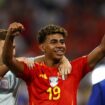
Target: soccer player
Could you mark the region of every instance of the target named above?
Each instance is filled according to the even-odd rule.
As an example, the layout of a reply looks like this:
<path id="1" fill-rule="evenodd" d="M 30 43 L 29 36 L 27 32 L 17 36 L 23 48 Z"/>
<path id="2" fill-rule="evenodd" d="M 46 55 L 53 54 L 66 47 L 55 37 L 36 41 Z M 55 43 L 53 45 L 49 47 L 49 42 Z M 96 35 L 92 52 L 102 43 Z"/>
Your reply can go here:
<path id="1" fill-rule="evenodd" d="M 60 62 L 60 61 L 65 54 L 66 48 L 65 39 L 66 41 L 67 32 L 65 29 L 59 26 L 55 25 L 49 25 L 44 27 L 39 31 L 38 38 L 39 46 L 41 50 L 42 51 L 43 51 L 45 56 L 44 58 L 44 62 L 40 63 L 34 63 L 33 67 L 31 68 L 25 63 L 20 62 L 14 57 L 13 56 L 13 41 L 15 37 L 16 36 L 20 34 L 24 29 L 23 25 L 20 23 L 15 22 L 9 25 L 6 39 L 3 50 L 3 60 L 6 65 L 16 74 L 26 82 L 28 88 L 29 98 L 29 105 L 76 105 L 76 98 L 78 86 L 80 82 L 80 81 L 87 73 L 91 71 L 94 67 L 105 55 L 105 35 L 103 38 L 100 44 L 89 54 L 85 56 L 81 57 L 78 58 L 72 61 L 71 60 L 72 69 L 71 73 L 66 80 L 62 80 L 62 79 L 58 72 L 58 66 Z M 7 52 L 8 50 L 8 54 Z"/>
<path id="2" fill-rule="evenodd" d="M 92 85 L 93 83 L 91 94 L 89 99 L 87 105 L 105 105 L 105 57 L 101 62 L 100 61 L 98 65 L 97 65 L 92 73 Z"/>
<path id="3" fill-rule="evenodd" d="M 1 31 L 3 32 L 0 31 L 0 105 L 9 105 L 7 104 L 12 105 L 16 105 L 17 103 L 18 89 L 21 84 L 23 81 L 15 76 L 11 71 L 10 72 L 7 66 L 3 64 L 1 57 L 1 55 L 3 47 L 5 40 L 5 35 L 4 37 L 5 32 Z M 29 64 L 27 65 L 31 67 L 32 66 L 34 62 L 38 62 L 43 61 L 43 57 L 45 56 L 39 56 L 36 58 L 24 58 L 26 57 L 17 58 L 21 61 L 25 61 L 24 62 Z M 67 69 L 69 68 L 70 70 L 70 65 L 66 62 L 68 62 L 66 58 L 65 59 L 65 56 L 63 60 L 61 60 L 61 64 L 59 66 L 60 72 L 63 73 L 63 77 L 65 73 L 64 72 L 70 73 L 69 72 L 71 71 Z M 66 67 L 66 70 L 63 69 Z M 68 68 L 67 66 L 68 64 Z"/>

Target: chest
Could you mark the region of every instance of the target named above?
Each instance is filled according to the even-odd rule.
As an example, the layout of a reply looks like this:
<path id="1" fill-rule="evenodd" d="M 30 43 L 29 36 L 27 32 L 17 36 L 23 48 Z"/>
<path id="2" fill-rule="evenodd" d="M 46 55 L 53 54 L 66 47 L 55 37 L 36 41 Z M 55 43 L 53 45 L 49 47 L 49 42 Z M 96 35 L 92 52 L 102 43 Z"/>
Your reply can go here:
<path id="1" fill-rule="evenodd" d="M 33 81 L 29 86 L 28 84 L 28 89 L 30 96 L 34 97 L 35 101 L 35 103 L 37 102 L 41 104 L 40 102 L 43 102 L 41 101 L 46 102 L 43 100 L 47 100 L 45 101 L 51 103 L 56 102 L 56 105 L 69 105 L 72 101 L 74 102 L 76 94 L 77 86 L 77 84 L 74 76 L 72 75 L 69 76 L 66 80 L 62 80 L 62 76 L 58 73 L 58 70 L 53 70 L 53 72 L 48 71 L 44 71 L 42 70 L 43 71 L 39 71 L 35 74 L 34 78 L 35 77 Z M 69 96 L 69 100 L 68 98 Z M 67 101 L 64 101 L 65 100 Z"/>
<path id="2" fill-rule="evenodd" d="M 62 93 L 68 94 L 68 92 L 73 91 L 75 91 L 75 88 L 76 90 L 78 85 L 77 80 L 73 74 L 70 74 L 66 80 L 64 80 L 62 79 L 62 75 L 60 74 L 59 73 L 57 69 L 44 69 L 46 70 L 40 69 L 40 70 L 36 72 L 34 77 L 33 82 L 28 86 L 30 87 L 36 92 L 43 93 L 47 91 L 47 92 L 51 91 L 49 92 L 53 91 L 55 94 L 58 90 L 60 93 L 64 92 Z"/>

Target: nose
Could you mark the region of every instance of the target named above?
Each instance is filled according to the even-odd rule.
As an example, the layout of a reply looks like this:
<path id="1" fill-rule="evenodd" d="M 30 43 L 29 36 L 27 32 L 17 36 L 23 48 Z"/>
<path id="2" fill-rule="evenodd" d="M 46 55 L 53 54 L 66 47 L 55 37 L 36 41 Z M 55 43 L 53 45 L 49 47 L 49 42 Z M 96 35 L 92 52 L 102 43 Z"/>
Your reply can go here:
<path id="1" fill-rule="evenodd" d="M 56 47 L 60 47 L 58 48 L 63 47 L 66 45 L 64 43 L 58 42 L 56 46 Z"/>

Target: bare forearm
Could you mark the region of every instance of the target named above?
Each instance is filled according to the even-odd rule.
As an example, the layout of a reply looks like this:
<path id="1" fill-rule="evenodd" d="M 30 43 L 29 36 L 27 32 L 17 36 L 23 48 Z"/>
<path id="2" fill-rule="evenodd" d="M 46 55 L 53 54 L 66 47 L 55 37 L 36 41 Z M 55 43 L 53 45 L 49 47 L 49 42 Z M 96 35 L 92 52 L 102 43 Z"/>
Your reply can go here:
<path id="1" fill-rule="evenodd" d="M 19 72 L 23 72 L 24 68 L 23 63 L 22 63 L 16 59 L 13 55 L 13 46 L 14 48 L 13 43 L 13 37 L 7 36 L 6 39 L 3 50 L 3 55 L 2 53 L 3 57 L 3 61 L 6 66 L 13 72 L 16 74 Z"/>
<path id="2" fill-rule="evenodd" d="M 7 64 L 5 65 L 10 66 L 12 64 L 13 54 L 13 41 L 14 37 L 8 35 L 6 38 L 5 43 L 3 49 L 2 57 L 3 59 L 4 64 Z"/>
<path id="3" fill-rule="evenodd" d="M 8 71 L 9 70 L 7 66 L 5 65 L 0 65 L 0 78 L 2 78 Z"/>
<path id="4" fill-rule="evenodd" d="M 92 69 L 95 65 L 96 67 L 96 65 L 99 61 L 105 57 L 105 34 L 102 39 L 100 44 L 98 44 L 100 45 L 96 47 L 88 56 L 88 62 L 91 68 L 92 66 Z"/>
<path id="5" fill-rule="evenodd" d="M 92 66 L 92 68 L 105 56 L 105 52 L 103 48 L 99 45 L 99 46 L 94 49 L 88 56 L 88 61 L 91 68 Z"/>
<path id="6" fill-rule="evenodd" d="M 10 24 L 8 29 L 6 37 L 4 46 L 2 54 L 3 62 L 9 69 L 15 73 L 22 72 L 23 72 L 24 68 L 23 62 L 22 64 L 20 61 L 16 60 L 16 59 L 13 54 L 13 48 L 14 50 L 13 42 L 14 38 L 20 34 L 20 33 L 24 28 L 22 24 L 15 22 L 11 24 Z"/>
<path id="7" fill-rule="evenodd" d="M 35 57 L 34 62 L 44 62 L 45 55 L 43 55 Z"/>

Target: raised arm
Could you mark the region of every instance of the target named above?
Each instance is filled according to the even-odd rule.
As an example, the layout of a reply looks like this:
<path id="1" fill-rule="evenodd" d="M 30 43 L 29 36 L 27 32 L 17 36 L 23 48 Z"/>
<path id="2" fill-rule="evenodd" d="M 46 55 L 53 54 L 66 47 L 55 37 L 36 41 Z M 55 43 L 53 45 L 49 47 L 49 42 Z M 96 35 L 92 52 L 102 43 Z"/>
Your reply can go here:
<path id="1" fill-rule="evenodd" d="M 1 56 L 2 54 L 3 45 L 4 45 L 4 39 L 6 39 L 3 37 L 4 35 L 3 34 L 4 34 L 4 31 L 2 31 L 2 34 L 0 29 L 0 80 L 5 74 L 8 70 L 7 66 L 3 64 L 3 62 L 2 62 L 2 57 Z M 4 38 L 4 39 L 3 39 Z"/>
<path id="2" fill-rule="evenodd" d="M 13 55 L 13 46 L 14 48 L 13 43 L 15 36 L 19 35 L 20 33 L 24 28 L 22 24 L 18 23 L 15 22 L 15 23 L 10 24 L 9 28 L 8 29 L 5 41 L 4 45 L 3 50 L 2 56 L 4 64 L 12 71 L 15 73 L 19 72 L 23 72 L 24 68 L 23 63 L 19 62 L 21 61 L 16 60 L 16 59 Z"/>
<path id="3" fill-rule="evenodd" d="M 105 57 L 105 35 L 104 35 L 100 44 L 88 55 L 88 60 L 90 67 L 94 68 L 93 67 L 104 57 Z"/>

